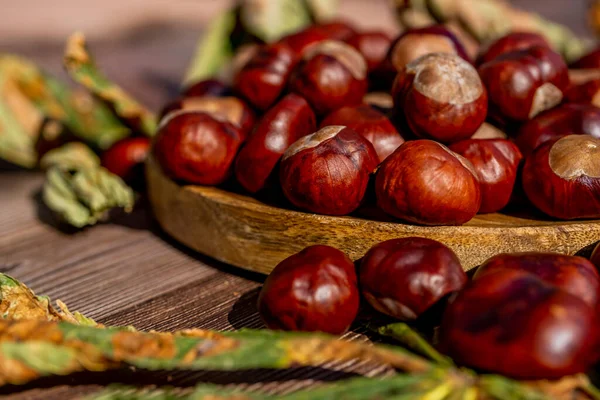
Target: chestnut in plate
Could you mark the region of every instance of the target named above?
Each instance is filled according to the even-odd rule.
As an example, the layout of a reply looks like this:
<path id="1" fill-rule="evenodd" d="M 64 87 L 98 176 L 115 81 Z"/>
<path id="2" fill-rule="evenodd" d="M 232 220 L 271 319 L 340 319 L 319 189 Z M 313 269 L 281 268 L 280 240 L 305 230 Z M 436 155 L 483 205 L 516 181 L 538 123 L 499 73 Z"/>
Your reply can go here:
<path id="1" fill-rule="evenodd" d="M 318 245 L 309 247 L 279 263 L 267 278 L 261 290 L 258 301 L 258 311 L 265 324 L 272 329 L 302 331 L 318 331 L 334 334 L 342 334 L 350 327 L 358 312 L 360 298 L 354 264 L 343 252 L 329 246 Z"/>
<path id="2" fill-rule="evenodd" d="M 255 193 L 264 188 L 276 165 L 283 154 L 288 147 L 302 137 L 314 132 L 316 128 L 316 117 L 305 99 L 295 94 L 288 94 L 271 108 L 258 122 L 254 131 L 240 151 L 236 159 L 235 168 L 235 174 L 238 181 L 249 192 Z"/>
<path id="3" fill-rule="evenodd" d="M 595 361 L 598 327 L 595 309 L 576 296 L 548 283 L 528 272 L 520 270 L 503 270 L 487 274 L 471 282 L 450 301 L 445 311 L 439 333 L 440 349 L 458 363 L 472 367 L 518 379 L 556 379 L 569 375 L 585 372 Z"/>
<path id="4" fill-rule="evenodd" d="M 564 104 L 541 114 L 530 120 L 521 126 L 515 139 L 515 142 L 525 157 L 529 156 L 537 147 L 549 141 L 558 139 L 565 136 L 575 134 L 587 134 L 595 137 L 600 138 L 600 109 L 591 105 L 585 104 Z"/>
<path id="5" fill-rule="evenodd" d="M 299 208 L 320 214 L 337 215 L 346 215 L 358 208 L 362 201 L 371 175 L 378 166 L 378 157 L 371 143 L 361 135 L 349 128 L 342 126 L 328 126 L 311 135 L 303 137 L 288 148 L 281 159 L 280 172 L 280 184 L 287 199 Z"/>
<path id="6" fill-rule="evenodd" d="M 476 215 L 481 205 L 481 191 L 476 172 L 470 162 L 441 144 L 430 140 L 415 140 L 404 143 L 382 163 L 376 175 L 375 188 L 378 207 L 388 214 L 407 221 L 425 225 L 459 225 L 467 222 Z"/>
<path id="7" fill-rule="evenodd" d="M 517 270 L 532 273 L 542 280 L 578 297 L 592 307 L 596 307 L 600 294 L 600 277 L 596 268 L 591 262 L 582 257 L 565 255 L 553 253 L 509 253 L 497 255 L 489 259 L 477 269 L 473 279 L 478 279 L 488 274 L 492 274 L 502 270 Z"/>
<path id="8" fill-rule="evenodd" d="M 373 72 L 382 63 L 386 56 L 390 47 L 392 40 L 385 32 L 379 31 L 369 31 L 355 34 L 347 40 L 347 43 L 359 51 L 364 58 L 367 64 L 367 68 L 369 73 Z"/>
<path id="9" fill-rule="evenodd" d="M 583 56 L 578 60 L 572 63 L 570 67 L 574 69 L 600 69 L 600 48 L 596 48 L 596 49 L 587 54 Z"/>
<path id="10" fill-rule="evenodd" d="M 225 96 L 229 95 L 231 92 L 231 88 L 223 82 L 219 80 L 215 79 L 207 79 L 195 83 L 189 86 L 183 90 L 182 95 L 184 97 L 195 97 L 212 96 L 216 97 Z"/>
<path id="11" fill-rule="evenodd" d="M 487 113 L 487 93 L 477 72 L 473 66 L 458 56 L 444 53 L 432 53 L 424 56 L 410 63 L 398 74 L 392 91 L 395 111 L 403 114 L 408 125 L 414 133 L 420 137 L 429 138 L 448 143 L 466 139 L 473 135 L 485 120 Z"/>
<path id="12" fill-rule="evenodd" d="M 470 139 L 453 144 L 449 148 L 467 159 L 473 165 L 480 183 L 481 193 L 481 206 L 478 213 L 490 213 L 499 211 L 508 204 L 516 181 L 518 167 L 522 157 L 521 153 L 515 144 L 505 139 Z"/>
<path id="13" fill-rule="evenodd" d="M 231 123 L 239 129 L 244 140 L 253 128 L 256 120 L 255 115 L 251 108 L 243 101 L 235 97 L 224 97 L 204 96 L 202 97 L 185 97 L 171 103 L 164 108 L 161 115 L 163 117 L 174 111 L 182 110 L 187 111 L 197 111 L 206 113 L 218 120 Z"/>
<path id="14" fill-rule="evenodd" d="M 549 48 L 551 47 L 545 37 L 539 34 L 531 32 L 512 32 L 490 43 L 481 53 L 477 60 L 476 64 L 479 65 L 493 60 L 502 55 L 513 51 L 524 50 L 534 46 L 545 46 Z"/>
<path id="15" fill-rule="evenodd" d="M 362 293 L 369 304 L 378 311 L 401 320 L 413 320 L 417 318 L 449 294 L 459 290 L 467 283 L 468 279 L 457 257 L 453 251 L 441 243 L 430 239 L 414 237 L 384 241 L 372 247 L 363 258 L 359 268 L 359 280 Z"/>
<path id="16" fill-rule="evenodd" d="M 514 51 L 503 54 L 479 66 L 479 74 L 488 91 L 490 103 L 490 112 L 499 114 L 515 121 L 525 121 L 534 117 L 543 111 L 553 108 L 562 101 L 564 93 L 569 85 L 569 77 L 567 67 L 561 56 L 546 46 L 537 45 L 523 50 Z"/>
<path id="17" fill-rule="evenodd" d="M 291 90 L 303 96 L 311 105 L 317 114 L 322 115 L 344 106 L 360 104 L 367 89 L 367 68 L 365 60 L 356 49 L 342 42 L 331 41 L 327 40 L 311 46 L 304 52 L 302 61 L 300 61 L 293 73 L 290 83 Z"/>
<path id="18" fill-rule="evenodd" d="M 554 141 L 549 142 L 537 148 L 526 160 L 523 170 L 523 187 L 528 198 L 539 210 L 552 217 L 561 219 L 600 218 L 600 140 L 587 135 L 570 135 Z"/>
<path id="19" fill-rule="evenodd" d="M 221 121 L 205 113 L 193 111 L 178 111 L 170 114 L 162 120 L 158 128 L 154 148 L 154 153 L 165 174 L 174 179 L 202 185 L 217 185 L 223 182 L 229 177 L 232 164 L 239 147 L 242 142 L 240 130 L 230 123 Z"/>
<path id="20" fill-rule="evenodd" d="M 256 108 L 263 111 L 271 107 L 281 95 L 288 82 L 291 72 L 295 65 L 297 58 L 292 48 L 284 43 L 282 42 L 261 46 L 251 58 L 241 69 L 235 76 L 233 86 L 234 90 Z"/>
<path id="21" fill-rule="evenodd" d="M 373 145 L 378 155 L 380 161 L 382 161 L 399 147 L 404 141 L 390 120 L 382 113 L 365 104 L 355 106 L 349 106 L 341 108 L 329 114 L 321 123 L 321 127 L 333 125 L 343 125 L 356 131 L 370 141 Z"/>
<path id="22" fill-rule="evenodd" d="M 146 137 L 137 137 L 135 138 L 126 138 L 114 144 L 102 154 L 102 165 L 108 170 L 128 182 L 132 182 L 139 178 L 143 177 L 143 171 L 137 171 L 146 158 L 148 152 L 150 147 L 150 139 Z"/>

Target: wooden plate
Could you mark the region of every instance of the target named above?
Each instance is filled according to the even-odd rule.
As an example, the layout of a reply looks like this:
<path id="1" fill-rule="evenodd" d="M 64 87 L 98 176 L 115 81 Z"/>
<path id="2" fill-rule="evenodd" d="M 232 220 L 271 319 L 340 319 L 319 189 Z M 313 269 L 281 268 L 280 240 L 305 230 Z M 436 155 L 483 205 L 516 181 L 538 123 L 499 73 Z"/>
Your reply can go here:
<path id="1" fill-rule="evenodd" d="M 310 245 L 325 244 L 338 248 L 346 253 L 353 259 L 360 259 L 372 245 L 388 239 L 412 236 L 421 236 L 441 241 L 454 250 L 461 260 L 466 270 L 473 268 L 491 256 L 504 252 L 533 251 L 550 251 L 572 254 L 600 240 L 600 222 L 590 221 L 565 222 L 532 220 L 500 214 L 479 215 L 464 226 L 427 227 L 388 222 L 381 222 L 352 217 L 333 217 L 300 212 L 273 207 L 250 197 L 229 192 L 213 187 L 191 186 L 180 186 L 164 175 L 156 162 L 150 157 L 146 165 L 149 198 L 158 222 L 167 233 L 185 245 L 217 260 L 246 269 L 267 274 L 284 258 Z"/>

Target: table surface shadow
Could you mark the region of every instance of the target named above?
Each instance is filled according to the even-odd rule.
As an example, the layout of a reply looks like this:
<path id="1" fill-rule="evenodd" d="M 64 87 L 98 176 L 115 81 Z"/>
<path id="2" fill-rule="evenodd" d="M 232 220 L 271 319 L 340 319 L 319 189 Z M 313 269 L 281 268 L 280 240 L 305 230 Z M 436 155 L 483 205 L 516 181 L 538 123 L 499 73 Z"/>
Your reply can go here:
<path id="1" fill-rule="evenodd" d="M 73 310 L 78 310 L 105 324 L 114 325 L 132 324 L 139 329 L 170 331 L 191 327 L 221 330 L 263 327 L 255 307 L 259 287 L 265 277 L 225 265 L 188 250 L 165 235 L 157 225 L 144 198 L 132 214 L 116 216 L 111 222 L 76 231 L 61 227 L 39 199 L 43 176 L 39 173 L 24 171 L 0 164 L 0 271 L 22 280 L 38 293 L 62 300 Z M 290 371 L 252 371 L 248 373 L 196 372 L 156 373 L 128 370 L 105 373 L 81 373 L 66 377 L 43 379 L 22 387 L 9 386 L 0 389 L 0 398 L 53 400 L 79 398 L 114 382 L 139 385 L 172 385 L 186 388 L 201 382 L 209 382 L 274 392 L 286 392 L 355 374 L 378 375 L 390 373 L 387 368 L 363 363 L 349 362 L 316 368 L 302 368 Z M 155 109 L 176 92 L 178 82 L 192 53 L 200 29 L 165 26 L 155 26 L 117 40 L 93 43 L 96 54 L 110 76 Z M 62 43 L 20 43 L 0 47 L 0 52 L 11 51 L 30 57 L 50 71 L 63 77 L 60 64 Z M 563 13 L 566 1 L 522 1 L 516 2 L 574 26 L 581 27 L 586 1 L 572 1 Z M 366 340 L 364 329 L 358 326 L 348 336 Z M 365 2 L 365 13 L 369 12 Z"/>

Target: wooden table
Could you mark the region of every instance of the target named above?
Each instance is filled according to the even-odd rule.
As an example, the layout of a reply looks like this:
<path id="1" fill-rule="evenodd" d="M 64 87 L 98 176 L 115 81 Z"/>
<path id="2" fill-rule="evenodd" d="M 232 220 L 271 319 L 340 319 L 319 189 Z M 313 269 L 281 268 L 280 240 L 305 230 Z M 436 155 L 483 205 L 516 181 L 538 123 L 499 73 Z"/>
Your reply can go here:
<path id="1" fill-rule="evenodd" d="M 73 310 L 78 310 L 106 324 L 115 325 L 131 324 L 142 330 L 151 329 L 167 331 L 193 327 L 222 330 L 262 327 L 255 306 L 258 289 L 263 278 L 219 263 L 185 249 L 162 233 L 153 220 L 149 208 L 142 202 L 133 214 L 119 217 L 108 224 L 103 224 L 77 232 L 59 230 L 48 210 L 40 203 L 41 174 L 17 170 L 0 164 L 0 270 L 25 282 L 37 292 L 65 301 Z M 188 28 L 159 26 L 122 37 L 117 41 L 92 43 L 99 60 L 107 72 L 132 93 L 156 108 L 170 95 L 191 54 L 198 31 Z M 288 391 L 341 376 L 339 372 L 323 369 L 303 369 L 290 372 L 260 371 L 248 374 L 228 373 L 156 373 L 121 371 L 117 373 L 83 374 L 62 378 L 45 379 L 29 386 L 2 388 L 0 396 L 10 394 L 9 399 L 69 399 L 97 390 L 106 383 L 119 382 L 140 385 L 148 384 L 190 386 L 202 381 L 281 391 Z M 61 43 L 24 44 L 15 43 L 0 46 L 0 51 L 12 51 L 31 57 L 51 71 L 60 75 Z M 550 16 L 560 16 L 559 8 L 564 1 L 522 1 Z M 580 21 L 584 6 L 584 0 L 569 4 L 561 19 L 569 22 Z M 384 368 L 346 363 L 354 371 L 371 375 L 386 373 Z M 355 10 L 367 4 L 351 0 L 347 6 Z"/>

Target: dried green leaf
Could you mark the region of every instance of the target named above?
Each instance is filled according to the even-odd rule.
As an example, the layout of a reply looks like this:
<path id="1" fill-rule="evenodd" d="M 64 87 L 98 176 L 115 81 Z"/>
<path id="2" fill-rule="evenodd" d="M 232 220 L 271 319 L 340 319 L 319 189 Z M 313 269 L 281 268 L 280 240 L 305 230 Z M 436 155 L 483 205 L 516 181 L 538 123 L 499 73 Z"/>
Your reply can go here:
<path id="1" fill-rule="evenodd" d="M 117 208 L 123 208 L 127 213 L 133 209 L 134 201 L 134 192 L 120 178 L 102 167 L 92 168 L 81 168 L 72 171 L 55 166 L 47 171 L 43 192 L 44 203 L 59 216 L 62 220 L 71 225 L 78 228 L 94 224 L 103 218 L 110 209 Z"/>
<path id="2" fill-rule="evenodd" d="M 240 3 L 240 17 L 243 25 L 250 33 L 266 42 L 272 42 L 290 33 L 296 32 L 311 23 L 311 15 L 306 2 L 295 0 L 242 0 Z"/>
<path id="3" fill-rule="evenodd" d="M 87 48 L 86 41 L 84 35 L 80 33 L 75 33 L 68 39 L 65 51 L 64 62 L 67 71 L 74 80 L 84 86 L 100 99 L 112 107 L 120 118 L 134 130 L 150 136 L 154 135 L 156 128 L 156 117 L 152 113 L 124 91 L 124 90 L 105 77 L 97 67 L 92 57 Z"/>
<path id="4" fill-rule="evenodd" d="M 86 145 L 79 142 L 71 142 L 50 151 L 43 156 L 40 161 L 40 165 L 42 169 L 48 169 L 54 166 L 59 166 L 63 169 L 94 168 L 100 166 L 100 158 Z"/>
<path id="5" fill-rule="evenodd" d="M 220 15 L 210 24 L 197 45 L 194 56 L 190 65 L 187 70 L 184 80 L 184 84 L 188 84 L 215 76 L 233 56 L 233 49 L 230 37 L 234 29 L 236 17 L 234 10 L 229 10 Z"/>

